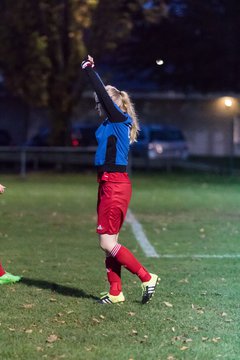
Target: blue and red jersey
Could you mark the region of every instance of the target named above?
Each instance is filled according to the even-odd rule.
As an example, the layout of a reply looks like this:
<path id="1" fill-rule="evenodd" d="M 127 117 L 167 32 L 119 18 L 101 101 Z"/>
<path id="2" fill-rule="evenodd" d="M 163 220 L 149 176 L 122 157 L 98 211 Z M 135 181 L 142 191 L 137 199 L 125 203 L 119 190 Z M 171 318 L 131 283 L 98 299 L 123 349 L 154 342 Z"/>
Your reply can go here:
<path id="1" fill-rule="evenodd" d="M 94 90 L 103 109 L 107 116 L 106 118 L 99 127 L 96 132 L 96 137 L 98 145 L 95 157 L 95 164 L 101 177 L 104 172 L 113 173 L 126 173 L 128 162 L 128 156 L 130 144 L 130 133 L 132 125 L 132 119 L 129 114 L 122 111 L 112 100 L 108 94 L 103 83 L 98 74 L 94 71 L 92 67 L 88 66 L 84 69 L 86 71 Z"/>

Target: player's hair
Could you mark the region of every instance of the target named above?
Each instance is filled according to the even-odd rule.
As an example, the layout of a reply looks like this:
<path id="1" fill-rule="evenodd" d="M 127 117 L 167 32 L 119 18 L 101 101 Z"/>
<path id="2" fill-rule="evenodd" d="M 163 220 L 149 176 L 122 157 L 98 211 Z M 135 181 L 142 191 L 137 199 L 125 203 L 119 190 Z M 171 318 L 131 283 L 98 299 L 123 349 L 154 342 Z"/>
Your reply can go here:
<path id="1" fill-rule="evenodd" d="M 133 122 L 130 133 L 130 143 L 136 142 L 139 131 L 139 124 L 137 116 L 135 110 L 134 106 L 127 92 L 123 91 L 119 91 L 117 88 L 110 85 L 108 85 L 105 87 L 109 95 L 113 101 L 123 112 L 127 112 L 132 119 Z"/>

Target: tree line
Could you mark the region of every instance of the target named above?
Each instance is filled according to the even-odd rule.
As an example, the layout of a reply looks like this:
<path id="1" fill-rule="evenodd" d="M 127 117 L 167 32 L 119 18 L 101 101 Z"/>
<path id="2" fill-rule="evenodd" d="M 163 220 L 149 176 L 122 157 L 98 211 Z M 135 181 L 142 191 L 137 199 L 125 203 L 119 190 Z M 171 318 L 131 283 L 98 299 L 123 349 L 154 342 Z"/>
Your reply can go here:
<path id="1" fill-rule="evenodd" d="M 52 145 L 68 145 L 69 122 L 73 110 L 86 86 L 85 80 L 80 68 L 81 61 L 89 53 L 97 58 L 98 63 L 110 65 L 113 72 L 122 74 L 134 83 L 135 78 L 147 84 L 152 84 L 160 90 L 203 91 L 239 91 L 240 84 L 239 80 L 240 68 L 238 42 L 239 44 L 240 3 L 236 0 L 165 0 L 37 0 L 1 0 L 0 5 L 1 20 L 0 25 L 0 67 L 5 80 L 5 86 L 15 95 L 19 96 L 32 106 L 48 107 L 52 126 Z M 165 64 L 161 67 L 156 66 L 157 58 L 163 58 Z"/>

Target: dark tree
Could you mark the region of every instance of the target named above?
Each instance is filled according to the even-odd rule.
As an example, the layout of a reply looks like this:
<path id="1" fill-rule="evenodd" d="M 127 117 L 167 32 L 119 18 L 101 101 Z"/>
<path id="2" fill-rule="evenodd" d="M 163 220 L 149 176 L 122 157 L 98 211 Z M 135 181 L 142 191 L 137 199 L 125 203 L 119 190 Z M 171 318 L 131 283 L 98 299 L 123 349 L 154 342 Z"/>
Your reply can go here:
<path id="1" fill-rule="evenodd" d="M 165 16 L 160 17 L 159 21 L 146 22 L 144 13 L 140 11 L 136 14 L 135 25 L 132 29 L 130 37 L 118 49 L 119 66 L 127 70 L 125 64 L 134 78 L 139 77 L 147 82 L 152 79 L 159 89 L 169 89 L 187 91 L 240 91 L 240 50 L 238 45 L 240 41 L 239 25 L 240 21 L 240 3 L 235 0 L 211 0 L 207 1 L 189 0 L 169 0 L 165 9 Z M 156 61 L 159 57 L 165 61 L 162 67 L 156 66 Z M 153 12 L 158 6 L 152 1 L 150 7 Z"/>

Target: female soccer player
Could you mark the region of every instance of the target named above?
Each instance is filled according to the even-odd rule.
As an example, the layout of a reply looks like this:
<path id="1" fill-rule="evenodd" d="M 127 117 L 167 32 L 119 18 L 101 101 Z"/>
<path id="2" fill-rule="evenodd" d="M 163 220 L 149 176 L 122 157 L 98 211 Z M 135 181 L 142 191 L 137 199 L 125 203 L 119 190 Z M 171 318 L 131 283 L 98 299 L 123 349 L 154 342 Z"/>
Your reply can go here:
<path id="1" fill-rule="evenodd" d="M 149 273 L 127 248 L 118 243 L 118 238 L 120 230 L 126 215 L 132 192 L 130 180 L 127 173 L 128 156 L 130 143 L 136 141 L 139 128 L 138 122 L 133 105 L 127 93 L 109 85 L 105 87 L 99 76 L 94 70 L 94 61 L 92 57 L 88 55 L 88 59 L 82 62 L 82 68 L 86 73 L 93 87 L 96 105 L 96 109 L 101 117 L 104 115 L 105 119 L 96 131 L 96 137 L 98 145 L 95 157 L 95 164 L 97 168 L 99 185 L 98 194 L 97 212 L 98 216 L 97 225 L 97 231 L 101 249 L 105 251 L 106 255 L 105 261 L 108 281 L 110 285 L 110 289 L 108 293 L 103 293 L 99 301 L 100 303 L 105 304 L 118 303 L 126 300 L 122 292 L 121 275 L 121 267 L 123 266 L 132 273 L 137 275 L 142 283 L 142 304 L 148 303 L 154 294 L 156 286 L 160 280 L 156 274 Z"/>
<path id="2" fill-rule="evenodd" d="M 22 278 L 19 276 L 15 276 L 5 271 L 0 261 L 0 285 L 5 284 L 14 283 L 20 280 Z M 0 184 L 0 194 L 3 194 L 5 190 L 5 188 L 4 186 Z"/>

